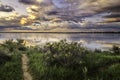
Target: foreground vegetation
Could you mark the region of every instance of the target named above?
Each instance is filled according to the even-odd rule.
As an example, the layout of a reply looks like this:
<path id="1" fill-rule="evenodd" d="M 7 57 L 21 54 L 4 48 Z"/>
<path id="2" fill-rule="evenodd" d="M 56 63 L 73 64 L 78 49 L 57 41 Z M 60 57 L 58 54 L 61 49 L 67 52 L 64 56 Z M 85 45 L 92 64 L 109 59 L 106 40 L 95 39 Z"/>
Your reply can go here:
<path id="1" fill-rule="evenodd" d="M 17 40 L 17 42 L 12 41 L 14 40 L 9 40 L 7 41 L 6 41 L 2 44 L 0 44 L 0 80 L 23 80 L 23 74 L 22 69 L 21 65 L 22 67 L 21 60 L 21 53 L 22 47 L 24 47 L 23 43 L 22 45 L 22 40 Z"/>
<path id="2" fill-rule="evenodd" d="M 102 51 L 97 49 L 94 51 L 89 50 L 83 47 L 82 46 L 81 44 L 74 42 L 70 42 L 70 43 L 65 40 L 59 41 L 61 42 L 48 43 L 43 47 L 26 47 L 23 40 L 18 39 L 17 41 L 9 40 L 0 45 L 0 80 L 23 80 L 23 74 L 21 66 L 21 55 L 22 53 L 26 53 L 29 58 L 29 70 L 31 73 L 34 80 L 120 80 L 120 48 L 116 46 L 112 46 L 114 47 L 108 51 Z"/>
<path id="3" fill-rule="evenodd" d="M 0 80 L 23 80 L 22 74 L 21 63 L 21 56 L 19 55 L 11 55 L 9 58 L 11 59 L 8 59 L 9 61 L 3 62 L 5 63 L 0 64 Z M 3 58 L 7 60 L 7 59 L 7 58 L 6 54 Z M 0 53 L 0 57 L 1 59 L 1 55 Z M 6 56 L 6 57 L 5 58 L 5 56 Z"/>
<path id="4" fill-rule="evenodd" d="M 30 60 L 29 65 L 30 66 L 29 68 L 34 78 L 34 80 L 120 80 L 120 48 L 119 48 L 115 46 L 109 51 L 102 51 L 95 49 L 97 50 L 93 51 L 87 49 L 83 47 L 81 47 L 81 45 L 75 42 L 69 43 L 67 41 L 63 40 L 62 41 L 53 43 L 47 43 L 43 48 L 39 48 L 37 47 L 33 49 L 32 47 L 30 50 L 29 52 L 28 50 L 28 55 Z"/>

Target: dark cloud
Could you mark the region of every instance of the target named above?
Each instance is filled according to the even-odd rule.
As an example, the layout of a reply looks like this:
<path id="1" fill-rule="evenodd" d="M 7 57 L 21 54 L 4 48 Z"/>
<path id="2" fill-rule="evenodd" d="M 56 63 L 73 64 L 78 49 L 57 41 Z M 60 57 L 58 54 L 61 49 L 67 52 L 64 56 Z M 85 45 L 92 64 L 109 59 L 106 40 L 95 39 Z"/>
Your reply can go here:
<path id="1" fill-rule="evenodd" d="M 18 1 L 26 4 L 32 4 L 36 1 L 34 0 L 20 0 Z"/>
<path id="2" fill-rule="evenodd" d="M 103 17 L 106 18 L 120 18 L 120 13 L 114 14 L 116 13 L 113 13 L 111 14 Z"/>
<path id="3" fill-rule="evenodd" d="M 94 20 L 93 21 L 97 20 L 95 19 L 95 15 L 98 15 L 98 16 L 96 17 L 103 18 L 108 20 L 104 22 L 119 22 L 120 16 L 120 0 L 16 0 L 22 3 L 28 7 L 25 7 L 27 11 L 28 15 L 28 19 L 30 18 L 34 18 L 34 17 L 36 18 L 32 20 L 35 21 L 33 20 L 40 19 L 42 21 L 48 20 L 53 20 L 57 18 L 58 18 L 64 21 L 72 21 L 70 20 L 77 22 L 83 22 L 81 21 L 85 18 L 92 17 L 91 21 L 93 18 Z M 6 10 L 9 8 L 3 9 L 5 8 L 0 8 L 0 11 L 4 11 L 4 10 L 8 11 L 10 10 Z M 107 18 L 118 18 L 116 19 L 110 19 L 110 20 Z M 102 14 L 104 15 L 99 15 L 97 14 Z M 100 21 L 99 19 L 98 21 Z M 104 14 L 105 13 L 105 16 Z"/>
<path id="4" fill-rule="evenodd" d="M 110 12 L 120 12 L 120 4 L 118 5 L 112 6 L 112 5 L 108 7 L 105 7 L 103 10 Z"/>
<path id="5" fill-rule="evenodd" d="M 59 13 L 56 11 L 51 11 L 46 14 L 48 15 L 57 15 Z"/>
<path id="6" fill-rule="evenodd" d="M 48 14 L 49 16 L 52 15 L 58 15 L 59 17 L 60 18 L 66 20 L 67 20 L 82 21 L 80 20 L 86 17 L 94 17 L 92 16 L 102 13 L 100 14 L 104 13 L 108 13 L 108 15 L 104 18 L 110 17 L 109 16 L 117 18 L 118 17 L 120 16 L 118 15 L 116 15 L 112 13 L 119 12 L 120 12 L 120 0 L 115 0 L 117 1 L 111 0 L 108 1 L 104 0 L 53 0 L 54 2 L 54 4 L 52 5 L 57 6 L 61 8 L 56 8 L 57 13 L 51 13 L 53 11 L 49 12 L 50 14 L 50 15 Z M 110 15 L 109 14 L 110 12 L 112 14 Z M 99 16 L 101 17 L 105 16 L 103 15 L 104 16 Z"/>
<path id="7" fill-rule="evenodd" d="M 105 15 L 107 16 L 104 16 L 102 17 L 109 20 L 104 22 L 110 23 L 113 22 L 120 22 L 120 3 L 119 5 L 117 4 L 115 5 L 112 6 L 112 5 L 108 7 L 106 7 L 102 10 L 105 12 L 105 11 L 111 14 Z"/>
<path id="8" fill-rule="evenodd" d="M 114 13 L 120 13 L 120 5 L 116 5 L 112 6 L 113 5 L 109 6 L 96 10 L 96 12 L 101 12 Z"/>
<path id="9" fill-rule="evenodd" d="M 7 12 L 11 12 L 15 9 L 13 7 L 6 5 L 0 5 L 0 11 Z"/>
<path id="10" fill-rule="evenodd" d="M 120 0 L 108 0 L 110 1 L 104 0 L 97 0 L 95 1 L 101 3 L 97 5 L 99 5 L 99 6 L 95 11 L 94 9 L 95 13 L 96 14 L 103 13 L 107 13 L 107 15 L 103 15 L 102 17 L 106 20 L 102 22 L 107 23 L 111 23 L 116 22 L 120 22 L 120 3 L 119 5 L 120 1 Z M 96 7 L 97 7 L 97 6 L 96 5 Z"/>
<path id="11" fill-rule="evenodd" d="M 31 8 L 32 11 L 35 12 L 39 12 L 39 10 Z"/>

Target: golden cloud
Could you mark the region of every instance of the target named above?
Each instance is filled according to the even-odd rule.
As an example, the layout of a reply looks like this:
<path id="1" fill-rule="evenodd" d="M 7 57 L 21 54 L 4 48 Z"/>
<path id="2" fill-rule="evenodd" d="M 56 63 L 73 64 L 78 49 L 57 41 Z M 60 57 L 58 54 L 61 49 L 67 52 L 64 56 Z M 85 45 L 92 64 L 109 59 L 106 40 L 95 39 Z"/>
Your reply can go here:
<path id="1" fill-rule="evenodd" d="M 20 23 L 21 25 L 25 25 L 27 22 L 27 18 L 21 18 Z"/>
<path id="2" fill-rule="evenodd" d="M 107 22 L 119 22 L 120 20 L 120 18 L 108 18 L 104 21 Z"/>
<path id="3" fill-rule="evenodd" d="M 26 17 L 21 18 L 20 23 L 22 25 L 24 25 L 32 23 L 32 21 L 36 19 L 38 15 L 38 12 L 37 12 L 39 9 L 39 7 L 35 5 L 33 5 L 31 6 L 26 8 L 27 12 L 28 12 L 28 16 Z"/>
<path id="4" fill-rule="evenodd" d="M 21 18 L 20 23 L 22 25 L 24 25 L 32 23 L 32 21 L 33 21 L 37 18 L 36 15 L 33 14 L 29 14 L 28 17 L 24 18 L 26 17 Z"/>
<path id="5" fill-rule="evenodd" d="M 37 18 L 36 15 L 32 14 L 29 14 L 28 19 L 33 20 Z"/>

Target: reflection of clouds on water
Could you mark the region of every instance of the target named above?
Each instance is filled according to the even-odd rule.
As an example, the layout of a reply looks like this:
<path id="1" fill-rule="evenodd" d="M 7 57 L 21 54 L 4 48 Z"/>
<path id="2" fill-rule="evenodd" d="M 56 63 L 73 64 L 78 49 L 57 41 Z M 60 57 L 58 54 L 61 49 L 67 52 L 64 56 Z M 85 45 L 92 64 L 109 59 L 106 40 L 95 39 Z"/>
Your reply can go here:
<path id="1" fill-rule="evenodd" d="M 101 45 L 103 44 L 92 43 L 88 43 L 90 44 L 85 44 L 85 48 L 86 47 L 90 49 L 100 49 L 105 46 Z"/>
<path id="2" fill-rule="evenodd" d="M 74 41 L 84 44 L 84 46 L 85 46 L 92 49 L 99 48 L 106 48 L 110 47 L 114 44 L 118 45 L 119 47 L 120 45 L 120 34 L 89 34 L 91 33 L 87 34 L 89 33 L 84 34 L 86 33 L 82 34 L 84 33 L 80 34 L 58 34 L 42 33 L 0 33 L 0 42 L 2 42 L 9 39 L 23 39 L 27 41 L 29 45 L 43 45 L 47 42 L 52 42 L 59 41 L 65 39 L 68 41 Z"/>

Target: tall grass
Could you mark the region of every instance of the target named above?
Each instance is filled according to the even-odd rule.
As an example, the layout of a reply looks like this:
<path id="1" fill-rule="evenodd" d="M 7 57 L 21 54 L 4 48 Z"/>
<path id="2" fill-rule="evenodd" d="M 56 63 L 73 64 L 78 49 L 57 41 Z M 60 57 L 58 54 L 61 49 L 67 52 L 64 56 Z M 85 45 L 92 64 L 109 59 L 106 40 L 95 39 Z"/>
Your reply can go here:
<path id="1" fill-rule="evenodd" d="M 81 46 L 81 44 L 74 42 L 68 42 L 65 40 L 61 40 L 60 42 L 48 43 L 43 47 L 41 48 L 37 46 L 35 47 L 26 47 L 24 43 L 24 40 L 19 39 L 16 41 L 12 40 L 8 40 L 6 41 L 2 44 L 0 44 L 0 80 L 23 80 L 23 74 L 21 66 L 21 54 L 26 52 L 29 58 L 29 70 L 31 73 L 34 80 L 120 80 L 120 57 L 119 52 L 120 48 L 116 46 L 115 46 L 109 51 L 105 51 L 97 50 L 93 51 L 89 50 L 84 47 Z"/>
<path id="2" fill-rule="evenodd" d="M 1 64 L 0 65 L 0 80 L 23 80 L 23 77 L 21 65 L 21 55 L 19 54 L 15 54 L 17 55 L 12 55 L 10 56 L 10 60 L 5 62 Z"/>
<path id="3" fill-rule="evenodd" d="M 119 80 L 120 78 L 120 57 L 119 55 L 113 55 L 112 56 L 111 51 L 105 52 L 99 51 L 92 51 L 85 49 L 87 48 L 81 47 L 81 45 L 75 42 L 69 43 L 67 41 L 63 40 L 62 41 L 53 43 L 47 43 L 44 47 L 39 49 L 35 49 L 35 53 L 34 50 L 34 48 L 32 51 L 28 52 L 28 55 L 30 60 L 29 64 L 30 68 L 29 68 L 32 74 L 33 74 L 34 80 L 108 80 L 106 79 L 113 80 Z"/>
<path id="4" fill-rule="evenodd" d="M 20 42 L 19 41 L 15 42 L 12 40 L 8 40 L 6 41 L 2 44 L 0 44 L 0 80 L 23 80 L 22 64 L 21 59 L 21 51 L 25 51 L 23 49 L 24 48 L 26 47 Z M 22 49 L 20 49 L 21 47 Z"/>
<path id="5" fill-rule="evenodd" d="M 87 51 L 86 50 L 78 44 L 76 43 L 67 43 L 66 41 L 62 40 L 62 41 L 58 43 L 54 43 L 52 44 L 48 43 L 44 46 L 45 47 L 36 53 L 31 53 L 31 51 L 29 52 L 30 64 L 29 62 L 30 66 L 30 69 L 32 72 L 34 76 L 34 79 L 37 80 L 48 80 L 46 79 L 51 80 L 71 80 L 75 79 L 77 80 L 81 78 L 83 78 L 83 74 L 81 74 L 81 73 L 83 66 L 81 64 L 81 58 L 83 53 Z M 81 54 L 80 52 L 81 50 Z"/>

